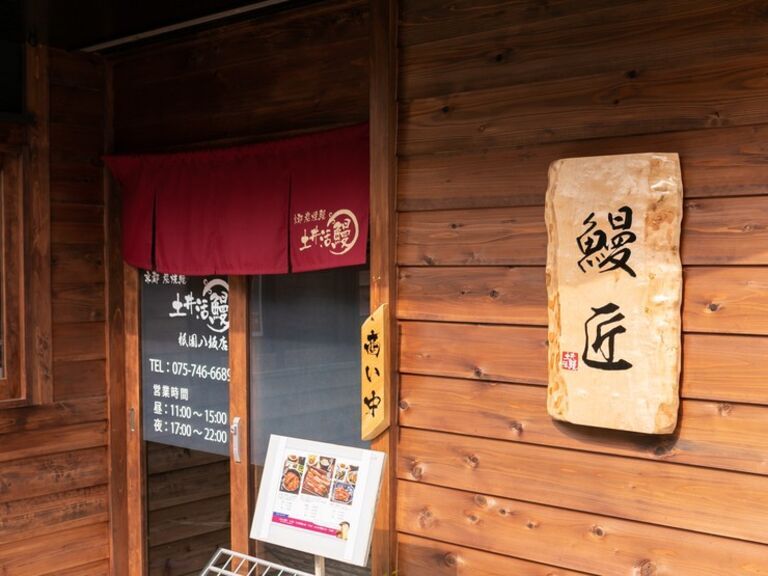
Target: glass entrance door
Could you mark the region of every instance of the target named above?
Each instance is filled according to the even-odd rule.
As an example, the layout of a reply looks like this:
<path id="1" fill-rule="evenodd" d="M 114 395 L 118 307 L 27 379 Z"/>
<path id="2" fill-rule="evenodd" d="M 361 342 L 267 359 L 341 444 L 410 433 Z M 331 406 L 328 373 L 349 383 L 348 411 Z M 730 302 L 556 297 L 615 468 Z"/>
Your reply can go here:
<path id="1" fill-rule="evenodd" d="M 360 363 L 359 350 L 360 326 L 369 313 L 369 271 L 358 268 L 340 268 L 308 273 L 257 277 L 251 279 L 249 291 L 250 417 L 250 455 L 254 470 L 253 494 L 257 494 L 270 434 L 274 434 L 358 447 L 369 447 L 360 438 Z M 274 546 L 262 545 L 256 552 L 265 559 L 309 572 L 313 571 L 313 559 L 306 554 Z M 326 568 L 329 575 L 366 575 L 371 571 L 329 561 Z"/>

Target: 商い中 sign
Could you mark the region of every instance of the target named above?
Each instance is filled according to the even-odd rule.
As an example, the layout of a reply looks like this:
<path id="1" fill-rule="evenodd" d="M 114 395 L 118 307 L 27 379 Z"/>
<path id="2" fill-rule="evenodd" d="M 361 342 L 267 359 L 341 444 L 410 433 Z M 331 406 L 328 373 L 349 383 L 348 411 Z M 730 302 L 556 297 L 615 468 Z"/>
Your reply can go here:
<path id="1" fill-rule="evenodd" d="M 374 516 L 379 493 L 385 454 L 381 452 L 281 436 L 271 435 L 251 531 L 251 538 L 360 566 L 366 565 L 372 537 Z"/>
<path id="2" fill-rule="evenodd" d="M 578 424 L 648 433 L 671 433 L 676 427 L 679 397 L 682 269 L 679 254 L 680 228 L 682 212 L 682 186 L 679 159 L 676 154 L 650 153 L 557 160 L 550 168 L 546 205 L 548 240 L 547 281 L 549 301 L 549 363 L 548 412 L 554 418 Z"/>
<path id="3" fill-rule="evenodd" d="M 143 434 L 145 440 L 224 455 L 229 453 L 229 381 L 230 377 L 228 343 L 229 321 L 228 282 L 224 277 L 195 277 L 146 271 L 142 274 L 141 291 L 141 335 Z"/>
<path id="4" fill-rule="evenodd" d="M 361 440 L 372 440 L 388 428 L 390 415 L 390 400 L 388 396 L 389 382 L 389 374 L 387 364 L 389 342 L 388 325 L 388 304 L 382 304 L 364 322 L 361 329 Z"/>

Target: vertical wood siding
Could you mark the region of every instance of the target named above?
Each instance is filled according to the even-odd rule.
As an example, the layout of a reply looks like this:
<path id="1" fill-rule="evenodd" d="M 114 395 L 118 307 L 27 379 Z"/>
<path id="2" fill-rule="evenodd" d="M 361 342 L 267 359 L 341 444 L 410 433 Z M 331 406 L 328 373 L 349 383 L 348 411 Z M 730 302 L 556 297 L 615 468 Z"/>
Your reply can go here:
<path id="1" fill-rule="evenodd" d="M 106 395 L 105 342 L 104 192 L 100 157 L 103 149 L 104 119 L 104 68 L 98 61 L 79 55 L 50 50 L 50 112 L 51 287 L 53 342 L 53 404 L 0 411 L 0 571 L 5 576 L 34 576 L 68 574 L 103 576 L 109 574 L 108 416 Z"/>
<path id="2" fill-rule="evenodd" d="M 764 1 L 704 2 L 689 0 L 634 2 L 594 0 L 451 2 L 444 0 L 400 1 L 398 245 L 401 396 L 398 459 L 399 573 L 474 576 L 509 574 L 564 575 L 742 576 L 768 573 L 768 236 L 768 40 L 768 12 Z M 678 430 L 669 436 L 647 436 L 573 426 L 553 421 L 546 413 L 546 317 L 544 196 L 548 164 L 557 158 L 652 151 L 681 153 L 685 194 L 682 247 L 684 269 L 682 406 Z"/>

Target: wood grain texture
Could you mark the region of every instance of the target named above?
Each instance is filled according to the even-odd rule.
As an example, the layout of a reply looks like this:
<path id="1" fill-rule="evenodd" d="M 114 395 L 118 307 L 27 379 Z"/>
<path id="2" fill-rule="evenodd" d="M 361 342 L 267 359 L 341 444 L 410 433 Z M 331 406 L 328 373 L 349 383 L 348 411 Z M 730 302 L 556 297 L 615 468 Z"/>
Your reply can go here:
<path id="1" fill-rule="evenodd" d="M 407 373 L 546 385 L 547 381 L 546 354 L 547 347 L 546 328 L 416 322 L 401 322 L 400 327 L 400 371 Z"/>
<path id="2" fill-rule="evenodd" d="M 0 471 L 0 502 L 7 502 L 104 484 L 107 483 L 106 448 L 100 447 L 85 450 L 65 452 L 4 463 Z"/>
<path id="3" fill-rule="evenodd" d="M 149 512 L 147 519 L 148 529 L 149 545 L 153 547 L 188 539 L 195 536 L 225 529 L 230 525 L 230 498 L 228 494 L 224 496 L 220 496 L 198 501 L 194 507 L 184 504 Z"/>
<path id="4" fill-rule="evenodd" d="M 219 496 L 226 496 L 230 495 L 229 478 L 229 462 L 221 461 L 199 466 L 157 474 L 150 471 L 147 488 L 148 511 L 153 511 L 184 504 L 193 504 L 189 510 L 195 510 L 194 504 L 198 501 Z"/>
<path id="5" fill-rule="evenodd" d="M 29 375 L 38 381 L 36 401 L 43 403 L 0 413 L 1 454 L 0 479 L 0 564 L 3 575 L 106 575 L 109 571 L 110 505 L 108 495 L 109 471 L 106 384 L 103 356 L 105 338 L 103 244 L 103 212 L 98 206 L 91 211 L 100 183 L 88 179 L 86 191 L 79 184 L 83 175 L 91 174 L 102 151 L 102 105 L 103 79 L 92 73 L 99 67 L 94 59 L 39 46 L 30 49 L 27 75 L 29 106 L 35 117 L 25 200 L 27 257 L 25 286 L 30 358 Z M 95 240 L 93 245 L 78 244 L 85 236 Z M 78 321 L 99 318 L 95 325 Z M 90 85 L 83 91 L 79 83 Z"/>
<path id="6" fill-rule="evenodd" d="M 685 270 L 685 296 L 683 308 L 684 329 L 688 331 L 716 333 L 768 334 L 768 318 L 765 314 L 768 309 L 768 302 L 765 297 L 768 290 L 768 268 L 726 268 L 702 267 Z"/>
<path id="7" fill-rule="evenodd" d="M 405 211 L 536 205 L 544 205 L 548 165 L 557 159 L 600 155 L 638 153 L 650 151 L 674 151 L 680 154 L 686 199 L 768 194 L 768 148 L 766 144 L 768 125 L 756 125 L 712 130 L 662 133 L 488 150 L 469 150 L 448 154 L 426 154 L 404 157 L 399 160 L 398 183 L 398 210 Z"/>
<path id="8" fill-rule="evenodd" d="M 147 458 L 147 469 L 150 474 L 160 474 L 213 463 L 227 461 L 228 458 L 215 454 L 203 452 L 167 445 L 151 442 L 147 444 L 146 456 Z"/>
<path id="9" fill-rule="evenodd" d="M 432 211 L 401 213 L 399 218 L 398 261 L 400 265 L 544 265 L 546 260 L 546 233 L 543 217 L 543 207 L 510 207 L 491 209 Z M 684 201 L 684 217 L 682 225 L 681 256 L 684 265 L 768 265 L 768 196 L 750 197 L 698 199 Z"/>
<path id="10" fill-rule="evenodd" d="M 405 373 L 463 378 L 474 380 L 546 385 L 547 380 L 546 355 L 546 328 L 419 322 L 400 323 L 400 370 Z M 768 338 L 758 337 L 719 335 L 689 334 L 683 336 L 683 367 L 681 377 L 681 393 L 684 398 L 763 404 L 768 404 L 768 393 L 762 366 L 768 346 Z"/>
<path id="11" fill-rule="evenodd" d="M 59 532 L 54 537 L 29 539 L 13 547 L 0 549 L 0 563 L 3 567 L 6 576 L 24 576 L 50 574 L 52 565 L 63 574 L 72 569 L 73 573 L 80 574 L 80 566 L 86 566 L 107 559 L 109 554 L 108 524 L 107 522 Z M 83 574 L 89 574 L 86 570 Z"/>
<path id="12" fill-rule="evenodd" d="M 24 288 L 26 301 L 35 305 L 26 307 L 26 367 L 30 396 L 35 403 L 42 404 L 50 403 L 53 398 L 52 365 L 52 341 L 51 274 L 50 263 L 52 234 L 51 230 L 50 177 L 51 140 L 50 135 L 50 111 L 52 104 L 50 89 L 50 52 L 46 46 L 27 47 L 26 94 L 28 111 L 36 116 L 36 121 L 29 131 L 29 159 L 24 198 Z"/>
<path id="13" fill-rule="evenodd" d="M 104 209 L 100 206 L 73 204 L 57 204 L 52 206 L 51 239 L 53 244 L 95 245 L 103 246 L 104 240 Z"/>
<path id="14" fill-rule="evenodd" d="M 41 576 L 110 576 L 110 561 L 105 559 L 84 565 L 61 571 L 57 570 Z"/>
<path id="15" fill-rule="evenodd" d="M 469 35 L 459 35 L 403 48 L 401 97 L 406 100 L 473 90 L 621 70 L 629 77 L 636 77 L 650 70 L 683 65 L 702 60 L 712 62 L 718 58 L 737 56 L 746 53 L 763 53 L 768 47 L 765 40 L 768 25 L 760 3 L 752 0 L 724 4 L 687 1 L 666 2 L 664 10 L 649 10 L 647 5 L 618 2 L 613 5 L 590 10 L 594 2 L 585 3 L 572 27 L 555 18 L 511 20 L 500 8 L 496 10 L 496 19 L 485 29 Z"/>
<path id="16" fill-rule="evenodd" d="M 105 421 L 92 422 L 59 427 L 53 435 L 50 430 L 26 431 L 14 434 L 7 434 L 2 436 L 2 444 L 0 444 L 0 463 L 14 460 L 100 447 L 107 444 L 107 426 Z"/>
<path id="17" fill-rule="evenodd" d="M 126 82 L 137 83 L 156 81 L 206 70 L 212 71 L 243 62 L 281 57 L 281 53 L 296 47 L 297 38 L 305 39 L 310 45 L 320 45 L 337 40 L 339 32 L 349 36 L 359 36 L 367 31 L 362 23 L 367 16 L 366 0 L 335 0 L 310 7 L 306 10 L 287 10 L 265 18 L 253 17 L 241 22 L 204 30 L 164 45 L 161 50 L 151 45 L 135 47 L 131 50 L 113 55 L 112 60 Z M 262 50 L 258 52 L 253 51 L 254 37 L 258 37 Z"/>
<path id="18" fill-rule="evenodd" d="M 644 435 L 601 430 L 588 427 L 563 424 L 552 419 L 546 414 L 546 391 L 541 387 L 408 375 L 401 377 L 400 426 L 423 429 L 609 454 L 762 474 L 768 474 L 768 408 L 761 406 L 690 400 L 683 401 L 678 429 L 671 435 Z"/>
<path id="19" fill-rule="evenodd" d="M 101 322 L 106 319 L 105 300 L 105 286 L 101 284 L 89 285 L 83 284 L 67 285 L 61 285 L 55 286 L 52 291 L 52 301 L 53 315 L 57 323 L 74 322 Z"/>
<path id="20" fill-rule="evenodd" d="M 763 105 L 766 27 L 765 6 L 756 0 L 720 4 L 678 0 L 645 3 L 557 0 L 549 2 L 420 0 L 400 3 L 398 239 L 401 396 L 401 459 L 411 444 L 421 460 L 418 484 L 408 471 L 398 483 L 398 530 L 481 553 L 520 558 L 593 574 L 674 575 L 759 574 L 765 571 L 766 547 L 730 538 L 764 539 L 749 526 L 764 519 L 707 515 L 718 505 L 737 510 L 718 499 L 732 492 L 732 475 L 752 484 L 753 492 L 740 496 L 747 516 L 759 508 L 765 485 L 764 411 L 768 401 L 763 357 L 768 353 L 765 328 L 766 182 L 768 118 Z M 544 277 L 546 240 L 542 207 L 548 166 L 555 159 L 655 151 L 680 153 L 685 194 L 682 253 L 685 270 L 680 424 L 674 435 L 650 437 L 555 424 L 545 416 L 542 385 L 546 383 Z M 437 571 L 460 573 L 464 566 L 430 550 L 414 558 Z M 549 507 L 502 499 L 497 495 L 548 503 Z M 435 484 L 481 491 L 485 494 L 450 491 Z M 478 487 L 487 472 L 495 486 Z M 489 458 L 484 443 L 500 442 Z"/>
<path id="21" fill-rule="evenodd" d="M 759 404 L 768 404 L 768 388 L 765 384 L 764 360 L 768 352 L 768 338 L 762 338 L 697 334 L 684 336 L 683 341 L 684 358 L 682 376 L 682 393 L 685 398 L 716 399 L 728 402 L 743 402 Z"/>
<path id="22" fill-rule="evenodd" d="M 52 429 L 63 426 L 87 422 L 106 420 L 106 399 L 102 396 L 94 396 L 76 401 L 62 401 L 39 407 L 24 407 L 0 411 L 0 434 L 18 433 L 26 431 L 32 431 Z"/>
<path id="23" fill-rule="evenodd" d="M 666 574 L 678 576 L 758 576 L 768 569 L 768 546 L 679 530 L 497 497 L 480 491 L 464 492 L 410 482 L 399 482 L 398 526 L 400 530 L 414 535 L 551 564 L 593 574 Z"/>
<path id="24" fill-rule="evenodd" d="M 396 240 L 396 221 L 397 113 L 398 3 L 369 0 L 371 22 L 369 51 L 370 65 L 370 203 L 371 207 L 370 240 L 370 310 L 374 311 L 383 303 L 389 307 L 387 356 L 384 361 L 389 378 L 385 396 L 393 405 L 389 412 L 389 428 L 371 443 L 371 448 L 386 453 L 383 475 L 375 517 L 371 562 L 371 573 L 387 575 L 397 569 L 396 522 L 396 482 L 395 458 L 398 438 L 396 401 L 398 397 L 398 336 L 396 316 L 397 295 Z"/>
<path id="25" fill-rule="evenodd" d="M 249 289 L 248 278 L 243 276 L 229 276 L 229 312 L 230 316 L 229 339 L 229 363 L 231 375 L 229 385 L 229 411 L 230 423 L 234 422 L 234 418 L 240 418 L 239 439 L 239 463 L 231 450 L 229 465 L 230 491 L 227 495 L 227 507 L 232 511 L 229 521 L 232 549 L 247 554 L 251 552 L 250 528 L 254 506 L 255 486 L 252 468 L 250 464 L 251 455 L 250 440 L 250 385 L 249 330 L 248 326 L 249 312 Z"/>
<path id="26" fill-rule="evenodd" d="M 72 361 L 101 360 L 106 357 L 105 330 L 105 322 L 76 322 L 74 323 L 54 323 L 53 330 L 53 335 L 55 346 L 53 353 L 54 362 L 67 360 Z"/>
<path id="27" fill-rule="evenodd" d="M 146 488 L 146 450 L 142 432 L 140 348 L 139 339 L 140 332 L 139 327 L 139 275 L 138 270 L 124 263 L 123 276 L 124 322 L 125 330 L 125 362 L 126 418 L 128 422 L 126 465 L 127 474 L 126 485 L 128 533 L 128 573 L 132 576 L 141 576 L 146 573 L 147 557 Z"/>
<path id="28" fill-rule="evenodd" d="M 545 326 L 547 322 L 547 300 L 544 268 L 540 267 L 401 267 L 399 271 L 398 296 L 398 315 L 399 319 Z"/>
<path id="29" fill-rule="evenodd" d="M 200 567 L 206 565 L 216 550 L 220 547 L 229 548 L 230 534 L 229 529 L 224 529 L 197 536 L 178 542 L 173 542 L 155 547 L 150 552 L 150 559 L 148 567 L 148 576 L 178 576 L 190 574 L 199 574 Z"/>
<path id="30" fill-rule="evenodd" d="M 73 282 L 96 283 L 103 281 L 105 274 L 103 246 L 95 245 L 75 245 L 59 244 L 52 247 L 52 259 L 51 263 L 52 273 L 52 281 L 54 285 L 68 284 Z"/>
<path id="31" fill-rule="evenodd" d="M 92 524 L 106 522 L 108 518 L 108 502 L 106 486 L 97 486 L 83 489 L 9 502 L 0 505 L 3 521 L 0 525 L 0 538 L 4 543 L 37 538 L 50 533 Z"/>
<path id="32" fill-rule="evenodd" d="M 542 5 L 532 5 L 524 0 L 491 0 L 479 4 L 471 0 L 463 0 L 448 3 L 444 0 L 420 0 L 416 2 L 404 2 L 401 10 L 399 34 L 401 45 L 408 46 L 448 38 L 454 38 L 507 26 L 511 23 L 516 23 L 523 27 L 539 22 L 550 22 L 554 25 L 567 26 L 583 21 L 585 15 L 623 2 L 612 2 L 604 0 L 575 1 L 571 0 L 558 0 Z"/>
<path id="33" fill-rule="evenodd" d="M 55 399 L 64 401 L 79 398 L 87 398 L 105 394 L 106 362 L 102 358 L 92 360 L 79 360 L 75 361 L 63 360 L 54 362 Z"/>
<path id="34" fill-rule="evenodd" d="M 406 155 L 454 151 L 470 148 L 492 148 L 609 137 L 765 123 L 768 118 L 762 102 L 768 90 L 765 80 L 766 65 L 763 56 L 744 55 L 733 59 L 652 70 L 630 77 L 622 70 L 564 79 L 555 79 L 413 100 L 402 104 L 400 114 L 399 150 Z"/>
<path id="35" fill-rule="evenodd" d="M 590 453 L 408 429 L 402 429 L 398 457 L 398 478 L 412 480 L 464 490 L 470 490 L 554 506 L 765 543 L 768 537 L 762 528 L 768 516 L 768 497 L 765 490 L 765 477 L 703 468 L 694 468 L 631 458 L 615 457 L 607 460 L 604 456 Z"/>
<path id="36" fill-rule="evenodd" d="M 400 319 L 542 326 L 547 326 L 546 305 L 545 270 L 539 267 L 402 267 L 399 273 L 399 294 L 398 315 Z M 768 307 L 764 295 L 768 289 L 768 267 L 690 267 L 685 270 L 682 315 L 684 332 L 751 334 L 768 335 Z"/>
<path id="37" fill-rule="evenodd" d="M 115 63 L 115 134 L 117 151 L 136 151 L 251 141 L 358 123 L 368 118 L 368 17 L 367 1 L 326 3 L 270 19 L 256 19 L 246 24 L 224 27 L 217 31 L 200 33 L 186 41 L 124 57 Z"/>
<path id="38" fill-rule="evenodd" d="M 577 576 L 585 573 L 543 565 L 507 556 L 502 556 L 460 546 L 418 537 L 407 534 L 398 534 L 399 571 L 403 574 L 429 574 L 433 576 L 505 576 L 512 574 L 524 574 L 528 576 Z"/>

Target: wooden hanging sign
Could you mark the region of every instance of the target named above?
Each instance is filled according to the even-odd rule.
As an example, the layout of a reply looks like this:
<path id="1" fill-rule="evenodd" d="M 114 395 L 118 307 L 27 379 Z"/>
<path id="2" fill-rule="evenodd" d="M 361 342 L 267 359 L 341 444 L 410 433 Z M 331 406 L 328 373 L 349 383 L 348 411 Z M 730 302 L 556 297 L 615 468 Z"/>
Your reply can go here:
<path id="1" fill-rule="evenodd" d="M 366 440 L 372 440 L 388 428 L 390 419 L 390 376 L 387 364 L 390 343 L 389 332 L 389 310 L 387 304 L 382 304 L 364 322 L 361 329 L 361 439 Z"/>
<path id="2" fill-rule="evenodd" d="M 548 363 L 549 367 L 548 410 L 552 417 L 572 423 L 646 433 L 671 433 L 676 427 L 678 411 L 678 386 L 680 367 L 682 269 L 679 254 L 683 194 L 678 154 L 649 153 L 559 160 L 551 164 L 546 202 L 546 220 L 548 235 L 547 283 L 549 300 Z"/>

